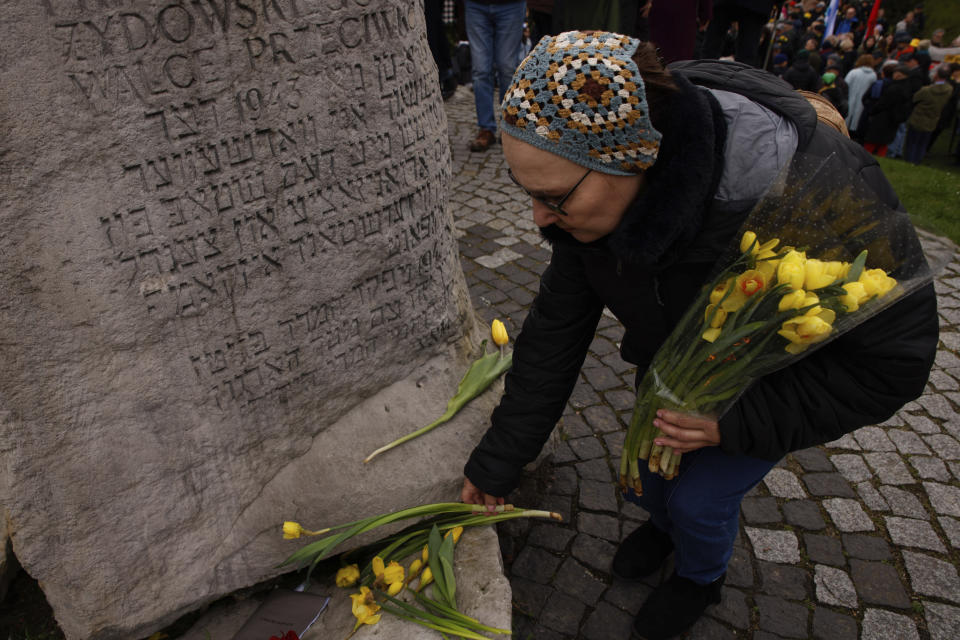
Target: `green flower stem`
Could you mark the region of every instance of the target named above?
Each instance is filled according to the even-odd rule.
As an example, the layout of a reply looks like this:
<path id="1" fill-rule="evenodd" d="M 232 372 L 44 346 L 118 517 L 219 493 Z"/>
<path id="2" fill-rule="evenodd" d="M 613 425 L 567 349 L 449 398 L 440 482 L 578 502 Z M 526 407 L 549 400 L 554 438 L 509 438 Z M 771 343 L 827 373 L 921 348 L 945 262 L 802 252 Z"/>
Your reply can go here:
<path id="1" fill-rule="evenodd" d="M 481 623 L 476 619 L 465 615 L 454 609 L 452 609 L 440 602 L 430 598 L 418 592 L 413 592 L 416 598 L 425 608 L 433 611 L 436 615 L 445 617 L 469 629 L 479 632 L 484 632 L 507 635 L 511 635 L 513 631 L 488 626 Z"/>
<path id="2" fill-rule="evenodd" d="M 377 592 L 392 604 L 381 603 L 381 608 L 385 611 L 403 619 L 438 631 L 476 640 L 489 640 L 488 638 L 450 620 L 427 612 L 382 592 Z"/>
<path id="3" fill-rule="evenodd" d="M 753 299 L 751 304 L 728 317 L 727 332 L 714 343 L 698 340 L 691 341 L 677 365 L 651 363 L 650 371 L 665 370 L 661 384 L 681 400 L 680 407 L 661 398 L 654 392 L 641 392 L 638 396 L 630 429 L 638 434 L 625 443 L 624 456 L 621 466 L 630 469 L 630 458 L 647 459 L 649 470 L 668 477 L 679 465 L 679 456 L 670 449 L 653 445 L 653 440 L 662 433 L 652 424 L 658 409 L 666 407 L 694 413 L 708 412 L 716 405 L 740 392 L 750 380 L 741 375 L 763 351 L 765 347 L 783 321 L 802 311 L 781 312 L 764 321 L 749 321 L 763 307 L 772 303 L 763 299 Z M 705 330 L 712 318 L 707 316 L 700 331 Z M 736 360 L 719 367 L 729 356 L 735 356 Z M 780 291 L 774 290 L 771 300 L 778 300 Z M 727 380 L 735 381 L 731 388 L 724 388 Z M 635 428 L 639 415 L 643 424 Z M 743 338 L 753 338 L 751 343 L 744 343 Z"/>
<path id="4" fill-rule="evenodd" d="M 460 526 L 467 527 L 486 525 L 517 518 L 526 517 L 549 518 L 558 519 L 559 515 L 553 512 L 515 508 L 506 511 L 501 508 L 494 516 L 481 511 L 479 515 L 471 516 L 456 515 L 426 520 L 416 524 L 417 529 L 411 532 L 405 531 L 383 539 L 376 544 L 386 543 L 392 544 L 398 540 L 402 540 L 402 545 L 390 546 L 389 559 L 382 552 L 377 554 L 387 562 L 391 560 L 399 560 L 421 550 L 427 543 L 429 528 L 434 523 L 442 533 Z"/>
<path id="5" fill-rule="evenodd" d="M 470 401 L 482 393 L 512 365 L 512 352 L 504 356 L 502 352 L 485 354 L 476 360 L 471 366 L 459 384 L 456 394 L 449 401 L 445 412 L 436 420 L 427 425 L 376 450 L 364 459 L 364 463 L 370 462 L 376 456 L 432 430 L 439 425 L 448 421 Z"/>
<path id="6" fill-rule="evenodd" d="M 375 516 L 338 526 L 337 528 L 350 527 L 342 533 L 330 536 L 305 546 L 283 561 L 279 566 L 314 558 L 312 566 L 328 555 L 333 549 L 346 540 L 374 528 L 400 520 L 442 513 L 480 513 L 486 510 L 486 506 L 458 503 L 436 503 L 411 508 L 383 515 Z"/>

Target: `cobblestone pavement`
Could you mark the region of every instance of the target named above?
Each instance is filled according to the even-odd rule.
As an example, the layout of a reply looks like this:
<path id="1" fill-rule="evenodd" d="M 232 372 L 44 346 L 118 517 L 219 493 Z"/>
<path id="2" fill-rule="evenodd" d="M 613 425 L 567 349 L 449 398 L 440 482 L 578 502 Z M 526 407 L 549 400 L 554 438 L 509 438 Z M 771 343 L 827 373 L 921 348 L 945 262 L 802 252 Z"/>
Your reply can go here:
<path id="1" fill-rule="evenodd" d="M 692 638 L 954 639 L 960 636 L 960 411 L 960 262 L 953 258 L 938 280 L 942 342 L 926 393 L 883 425 L 865 427 L 834 442 L 788 455 L 743 502 L 740 530 L 720 604 L 712 607 L 685 637 Z M 627 584 L 612 578 L 608 567 L 618 541 L 645 519 L 645 512 L 621 498 L 613 483 L 632 402 L 634 369 L 619 357 L 620 324 L 605 314 L 561 423 L 553 455 L 527 476 L 511 501 L 524 506 L 555 510 L 564 516 L 564 524 L 511 522 L 500 528 L 501 547 L 513 590 L 515 639 L 629 639 L 631 621 L 646 595 L 671 568 L 643 583 Z M 451 204 L 459 239 L 462 264 L 476 310 L 488 322 L 499 317 L 516 336 L 550 255 L 531 220 L 528 202 L 508 179 L 499 145 L 484 153 L 470 153 L 468 144 L 475 134 L 473 94 L 463 86 L 447 104 L 453 165 Z"/>

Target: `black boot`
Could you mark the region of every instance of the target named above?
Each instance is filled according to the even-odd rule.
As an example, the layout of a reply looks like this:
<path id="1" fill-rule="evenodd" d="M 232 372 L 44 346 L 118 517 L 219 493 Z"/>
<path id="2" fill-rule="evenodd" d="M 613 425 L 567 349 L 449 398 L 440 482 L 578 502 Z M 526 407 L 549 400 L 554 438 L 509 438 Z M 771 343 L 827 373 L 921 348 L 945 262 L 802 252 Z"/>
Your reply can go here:
<path id="1" fill-rule="evenodd" d="M 611 568 L 614 575 L 618 578 L 630 581 L 638 580 L 657 571 L 673 550 L 674 546 L 669 534 L 658 529 L 648 520 L 623 540 L 617 550 L 613 559 Z"/>
<path id="2" fill-rule="evenodd" d="M 721 603 L 721 588 L 725 578 L 725 574 L 710 584 L 701 585 L 674 573 L 669 580 L 661 585 L 650 594 L 638 613 L 633 625 L 633 632 L 646 640 L 663 640 L 679 635 L 691 627 L 700 617 L 708 605 Z"/>

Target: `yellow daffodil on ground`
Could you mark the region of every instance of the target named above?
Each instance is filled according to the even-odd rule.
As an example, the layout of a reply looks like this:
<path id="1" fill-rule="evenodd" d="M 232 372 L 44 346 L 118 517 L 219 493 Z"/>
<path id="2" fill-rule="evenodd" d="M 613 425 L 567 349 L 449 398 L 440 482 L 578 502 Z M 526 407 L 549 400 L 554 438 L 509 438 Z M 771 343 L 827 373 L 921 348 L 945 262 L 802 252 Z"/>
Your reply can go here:
<path id="1" fill-rule="evenodd" d="M 293 521 L 285 521 L 283 524 L 283 539 L 295 539 L 301 537 L 302 535 L 311 536 L 321 535 L 331 530 L 328 528 L 317 531 L 313 531 L 305 529 L 298 523 Z"/>
<path id="2" fill-rule="evenodd" d="M 362 586 L 359 594 L 351 594 L 350 597 L 352 601 L 352 612 L 356 619 L 355 630 L 364 624 L 370 625 L 378 623 L 381 616 L 378 612 L 381 608 L 376 602 L 372 592 L 368 587 Z"/>
<path id="3" fill-rule="evenodd" d="M 413 561 L 408 569 L 407 583 L 411 582 L 414 579 L 419 575 L 423 565 L 423 562 L 418 558 Z"/>
<path id="4" fill-rule="evenodd" d="M 397 561 L 392 561 L 385 567 L 383 577 L 386 584 L 392 587 L 395 585 L 402 585 L 404 581 L 405 570 Z"/>
<path id="5" fill-rule="evenodd" d="M 432 430 L 439 425 L 448 421 L 465 405 L 484 391 L 496 380 L 508 370 L 512 364 L 512 352 L 505 353 L 504 347 L 510 341 L 503 323 L 498 320 L 494 320 L 491 329 L 492 336 L 499 349 L 499 353 L 485 353 L 486 339 L 481 345 L 483 354 L 471 364 L 458 386 L 456 394 L 448 401 L 445 412 L 438 418 L 429 424 L 395 440 L 373 452 L 364 459 L 364 463 L 370 462 L 375 457 L 397 446 L 422 435 Z"/>
<path id="6" fill-rule="evenodd" d="M 374 586 L 387 591 L 390 596 L 397 595 L 404 585 L 404 569 L 397 561 L 392 561 L 385 566 L 383 559 L 379 556 L 375 556 L 372 562 L 372 569 L 375 576 Z"/>
<path id="7" fill-rule="evenodd" d="M 418 592 L 428 585 L 433 581 L 433 576 L 430 567 L 425 567 L 422 572 L 420 576 L 420 580 L 417 589 Z"/>
<path id="8" fill-rule="evenodd" d="M 359 568 L 357 564 L 351 564 L 338 570 L 335 577 L 335 582 L 338 587 L 351 587 L 356 584 L 360 576 Z"/>
<path id="9" fill-rule="evenodd" d="M 438 631 L 448 636 L 476 640 L 488 640 L 482 633 L 489 632 L 509 635 L 509 631 L 486 626 L 456 610 L 453 554 L 454 546 L 466 527 L 485 526 L 520 517 L 536 517 L 563 520 L 559 514 L 545 511 L 521 509 L 509 504 L 493 507 L 456 503 L 436 503 L 411 507 L 390 513 L 371 516 L 325 529 L 325 531 L 339 531 L 304 546 L 289 557 L 281 564 L 309 564 L 306 581 L 320 561 L 330 556 L 334 549 L 356 536 L 402 520 L 428 518 L 425 522 L 407 527 L 378 550 L 369 553 L 363 549 L 357 552 L 370 561 L 364 564 L 345 566 L 337 572 L 336 581 L 339 586 L 360 582 L 360 591 L 351 595 L 352 609 L 356 622 L 347 639 L 351 638 L 363 625 L 376 624 L 383 612 Z M 416 575 L 420 575 L 420 590 L 408 592 L 405 598 L 397 598 Z M 306 531 L 297 523 L 287 522 L 285 532 L 296 537 Z M 414 559 L 410 566 L 409 575 L 398 561 L 412 555 Z M 438 575 L 432 575 L 427 563 L 437 564 Z M 435 600 L 442 588 L 443 602 Z M 429 585 L 433 585 L 425 594 L 419 591 Z M 419 610 L 411 600 L 424 606 Z M 439 532 L 446 531 L 446 538 Z"/>
<path id="10" fill-rule="evenodd" d="M 502 360 L 504 353 L 504 346 L 508 344 L 509 338 L 504 324 L 499 319 L 493 319 L 491 326 L 491 336 L 495 344 L 499 347 L 500 357 Z"/>
<path id="11" fill-rule="evenodd" d="M 491 335 L 494 342 L 497 346 L 504 346 L 510 341 L 504 323 L 498 319 L 493 319 L 491 326 Z"/>

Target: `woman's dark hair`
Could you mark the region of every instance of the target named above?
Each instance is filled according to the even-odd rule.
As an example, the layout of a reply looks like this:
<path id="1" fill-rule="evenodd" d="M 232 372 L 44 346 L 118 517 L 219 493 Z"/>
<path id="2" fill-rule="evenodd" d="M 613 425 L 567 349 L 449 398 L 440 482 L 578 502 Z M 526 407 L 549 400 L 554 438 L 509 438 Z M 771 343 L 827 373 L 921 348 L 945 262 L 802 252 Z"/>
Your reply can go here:
<path id="1" fill-rule="evenodd" d="M 855 64 L 855 68 L 864 67 L 874 67 L 874 59 L 872 54 L 867 53 L 859 56 Z"/>
<path id="2" fill-rule="evenodd" d="M 633 57 L 643 81 L 652 124 L 656 129 L 661 130 L 661 125 L 667 111 L 667 106 L 678 89 L 670 73 L 664 66 L 658 54 L 655 46 L 649 42 L 641 42 Z"/>

